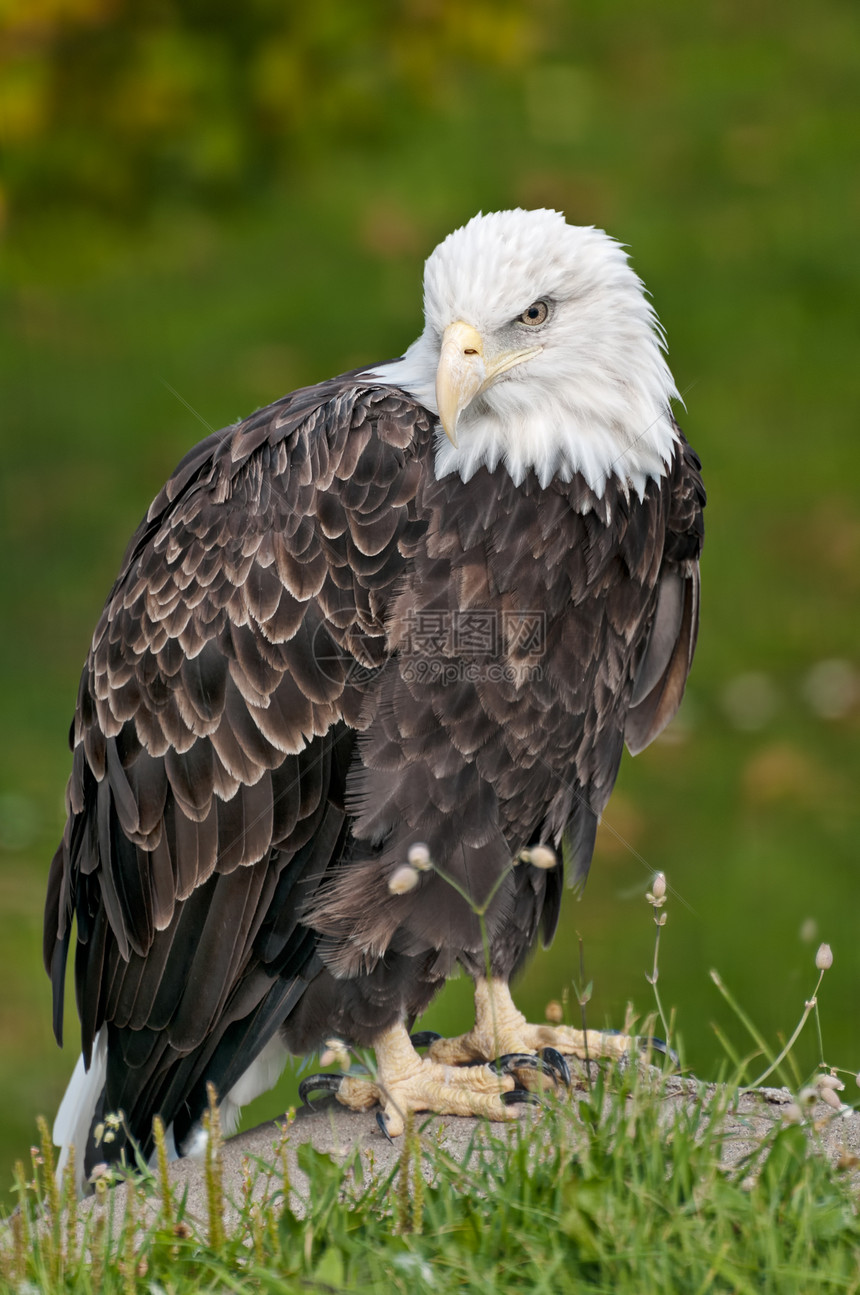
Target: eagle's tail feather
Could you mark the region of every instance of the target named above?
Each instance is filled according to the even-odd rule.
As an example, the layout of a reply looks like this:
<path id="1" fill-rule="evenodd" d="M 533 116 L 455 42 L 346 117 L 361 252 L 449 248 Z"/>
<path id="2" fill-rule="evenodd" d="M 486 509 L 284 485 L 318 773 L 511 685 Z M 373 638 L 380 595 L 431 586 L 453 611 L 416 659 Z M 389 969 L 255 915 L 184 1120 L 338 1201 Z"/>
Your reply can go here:
<path id="1" fill-rule="evenodd" d="M 89 1069 L 86 1068 L 83 1056 L 79 1058 L 57 1113 L 53 1128 L 53 1142 L 61 1148 L 57 1166 L 57 1180 L 61 1183 L 69 1158 L 71 1146 L 75 1146 L 77 1190 L 82 1195 L 84 1188 L 84 1159 L 96 1110 L 105 1085 L 107 1054 L 107 1031 L 103 1028 L 98 1034 L 94 1043 L 92 1059 Z"/>

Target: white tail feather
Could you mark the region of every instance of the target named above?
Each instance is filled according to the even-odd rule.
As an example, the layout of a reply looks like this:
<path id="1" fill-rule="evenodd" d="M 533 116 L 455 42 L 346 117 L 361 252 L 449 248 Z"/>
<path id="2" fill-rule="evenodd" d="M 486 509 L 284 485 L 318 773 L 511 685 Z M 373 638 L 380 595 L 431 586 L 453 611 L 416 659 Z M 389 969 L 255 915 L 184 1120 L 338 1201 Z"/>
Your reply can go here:
<path id="1" fill-rule="evenodd" d="M 57 1166 L 57 1180 L 61 1181 L 69 1156 L 70 1147 L 74 1145 L 76 1152 L 76 1172 L 78 1193 L 82 1193 L 84 1189 L 84 1156 L 96 1106 L 105 1084 L 107 1051 L 106 1030 L 101 1030 L 96 1036 L 90 1068 L 85 1068 L 83 1055 L 78 1061 L 59 1108 L 53 1127 L 53 1142 L 61 1148 Z"/>

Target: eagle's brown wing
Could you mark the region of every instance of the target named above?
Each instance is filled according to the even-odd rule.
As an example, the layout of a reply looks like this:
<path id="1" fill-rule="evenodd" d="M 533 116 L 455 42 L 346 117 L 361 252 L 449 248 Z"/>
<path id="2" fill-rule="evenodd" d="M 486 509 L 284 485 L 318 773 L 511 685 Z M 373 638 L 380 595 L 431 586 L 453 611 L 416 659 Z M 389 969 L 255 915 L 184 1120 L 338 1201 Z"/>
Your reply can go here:
<path id="1" fill-rule="evenodd" d="M 698 457 L 682 436 L 671 479 L 665 543 L 658 582 L 656 611 L 647 636 L 643 642 L 633 693 L 624 731 L 626 744 L 632 755 L 637 754 L 651 742 L 673 718 L 679 708 L 691 666 L 698 632 L 700 580 L 699 561 L 704 537 L 703 510 L 706 499 Z"/>
<path id="2" fill-rule="evenodd" d="M 75 984 L 87 1065 L 99 1030 L 109 1028 L 106 1110 L 123 1109 L 134 1133 L 145 1145 L 153 1110 L 180 1125 L 198 1117 L 187 1098 L 209 1078 L 226 1092 L 301 995 L 315 964 L 314 938 L 299 915 L 346 838 L 343 790 L 355 733 L 370 721 L 375 677 L 385 657 L 384 613 L 405 564 L 403 552 L 423 529 L 415 507 L 420 458 L 433 432 L 430 415 L 399 392 L 364 388 L 349 376 L 287 397 L 195 447 L 176 469 L 132 539 L 93 638 L 81 681 L 71 738 L 74 754 L 65 834 L 51 867 L 43 955 L 54 985 L 55 1031 L 61 1040 L 65 966 L 76 919 Z"/>

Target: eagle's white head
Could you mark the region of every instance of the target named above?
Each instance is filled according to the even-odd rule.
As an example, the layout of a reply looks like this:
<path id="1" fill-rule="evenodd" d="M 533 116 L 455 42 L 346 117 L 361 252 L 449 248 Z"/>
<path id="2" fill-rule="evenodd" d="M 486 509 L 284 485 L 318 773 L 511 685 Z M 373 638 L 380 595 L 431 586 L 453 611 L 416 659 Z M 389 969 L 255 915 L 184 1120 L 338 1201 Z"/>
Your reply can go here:
<path id="1" fill-rule="evenodd" d="M 677 442 L 669 401 L 679 396 L 662 352 L 666 341 L 654 311 L 620 244 L 599 229 L 568 225 L 558 211 L 517 209 L 477 216 L 447 237 L 426 260 L 424 283 L 425 330 L 400 360 L 370 371 L 376 380 L 403 388 L 439 417 L 442 426 L 436 448 L 436 476 L 457 472 L 466 481 L 484 464 L 491 470 L 501 466 L 519 483 L 531 468 L 544 486 L 555 476 L 567 481 L 578 471 L 599 496 L 612 476 L 641 496 L 649 479 L 663 475 Z"/>

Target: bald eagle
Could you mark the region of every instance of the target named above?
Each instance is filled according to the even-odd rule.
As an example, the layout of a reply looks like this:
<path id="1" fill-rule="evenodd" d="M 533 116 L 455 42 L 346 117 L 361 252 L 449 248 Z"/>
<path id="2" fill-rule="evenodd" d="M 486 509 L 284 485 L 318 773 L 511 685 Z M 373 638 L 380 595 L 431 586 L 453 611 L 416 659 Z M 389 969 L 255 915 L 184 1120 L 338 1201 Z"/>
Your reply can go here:
<path id="1" fill-rule="evenodd" d="M 408 1109 L 507 1117 L 514 1079 L 483 1064 L 501 1054 L 582 1048 L 576 1030 L 530 1025 L 514 1005 L 507 985 L 539 940 L 553 938 L 564 882 L 582 883 L 625 744 L 637 754 L 677 712 L 696 643 L 703 497 L 699 463 L 671 415 L 675 389 L 656 316 L 620 245 L 597 228 L 570 226 L 557 212 L 513 210 L 478 216 L 444 240 L 425 263 L 423 332 L 401 358 L 299 390 L 195 446 L 180 463 L 134 533 L 92 639 L 72 724 L 67 828 L 50 870 L 43 956 L 53 982 L 55 1034 L 61 1043 L 65 969 L 76 923 L 74 971 L 83 1053 L 54 1125 L 57 1143 L 77 1146 L 84 1174 L 134 1140 L 147 1156 L 159 1113 L 182 1154 L 194 1143 L 212 1082 L 229 1129 L 240 1106 L 273 1084 L 288 1054 L 311 1054 L 332 1037 L 376 1051 L 375 1078 L 337 1080 L 340 1100 L 357 1109 L 381 1103 L 388 1132 L 397 1133 Z M 407 1032 L 458 963 L 476 980 L 476 1024 L 419 1057 Z M 106 1115 L 123 1111 L 123 1127 L 109 1146 L 97 1138 Z"/>

